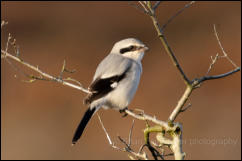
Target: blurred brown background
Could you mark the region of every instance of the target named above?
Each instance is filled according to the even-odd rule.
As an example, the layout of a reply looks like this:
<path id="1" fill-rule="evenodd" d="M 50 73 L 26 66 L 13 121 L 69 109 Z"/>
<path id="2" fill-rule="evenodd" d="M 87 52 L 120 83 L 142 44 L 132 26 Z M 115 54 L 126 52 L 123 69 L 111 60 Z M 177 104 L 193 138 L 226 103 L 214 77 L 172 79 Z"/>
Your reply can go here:
<path id="1" fill-rule="evenodd" d="M 77 70 L 73 75 L 65 74 L 82 82 L 85 87 L 89 85 L 97 65 L 109 52 L 115 42 L 128 37 L 135 37 L 143 41 L 150 49 L 143 59 L 143 75 L 136 95 L 129 108 L 141 108 L 148 114 L 153 115 L 162 120 L 166 120 L 186 88 L 177 71 L 166 54 L 157 36 L 150 18 L 129 5 L 128 2 L 1 2 L 1 19 L 9 22 L 2 32 L 1 44 L 4 45 L 9 32 L 16 38 L 20 48 L 20 53 L 22 58 L 32 64 L 37 65 L 44 71 L 57 76 L 61 69 L 64 58 L 67 63 L 67 68 Z M 105 135 L 96 116 L 93 117 L 81 139 L 76 146 L 71 147 L 71 141 L 75 130 L 86 108 L 82 103 L 85 93 L 56 83 L 38 81 L 31 84 L 21 82 L 27 79 L 16 71 L 5 61 L 1 59 L 1 159 L 128 159 L 127 154 L 113 149 L 109 146 Z M 182 122 L 184 130 L 184 150 L 186 154 L 186 159 L 241 159 L 241 73 L 239 72 L 226 78 L 203 83 L 200 89 L 195 90 L 188 101 L 192 103 L 192 107 L 178 117 L 177 121 Z M 169 43 L 186 73 L 191 79 L 205 74 L 211 61 L 210 56 L 221 52 L 213 32 L 213 24 L 216 24 L 224 48 L 237 65 L 241 65 L 241 2 L 197 2 L 180 15 L 168 26 L 165 32 Z M 117 135 L 127 138 L 132 121 L 131 117 L 122 118 L 118 111 L 106 110 L 99 110 L 100 114 L 107 130 L 116 144 L 122 146 L 117 139 Z M 162 2 L 158 9 L 157 14 L 160 24 L 166 22 L 168 18 L 184 6 L 188 2 Z M 143 144 L 143 135 L 142 131 L 145 127 L 144 122 L 136 120 L 134 127 L 133 140 L 135 151 Z M 233 66 L 226 60 L 219 60 L 210 74 L 219 74 L 232 70 Z"/>

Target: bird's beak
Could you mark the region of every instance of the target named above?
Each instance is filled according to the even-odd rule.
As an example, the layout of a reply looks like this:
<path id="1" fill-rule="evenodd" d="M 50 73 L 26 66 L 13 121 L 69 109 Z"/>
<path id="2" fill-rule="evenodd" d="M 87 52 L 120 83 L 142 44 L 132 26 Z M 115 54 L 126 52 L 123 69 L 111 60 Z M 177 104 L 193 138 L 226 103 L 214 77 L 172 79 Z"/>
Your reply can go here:
<path id="1" fill-rule="evenodd" d="M 141 48 L 140 46 L 140 50 L 147 51 L 150 49 L 146 46 L 142 46 Z"/>
<path id="2" fill-rule="evenodd" d="M 150 49 L 146 46 L 144 46 L 144 50 L 147 51 Z"/>

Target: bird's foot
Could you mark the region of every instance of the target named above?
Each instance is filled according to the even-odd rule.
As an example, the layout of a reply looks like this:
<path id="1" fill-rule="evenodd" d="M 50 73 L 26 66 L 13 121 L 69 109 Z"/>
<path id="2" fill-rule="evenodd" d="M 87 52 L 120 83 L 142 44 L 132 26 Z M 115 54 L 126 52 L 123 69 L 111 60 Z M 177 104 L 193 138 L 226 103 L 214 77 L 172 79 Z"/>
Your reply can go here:
<path id="1" fill-rule="evenodd" d="M 128 115 L 125 111 L 129 108 L 125 107 L 127 108 L 121 109 L 119 111 L 122 115 L 123 113 L 122 117 L 126 117 Z"/>

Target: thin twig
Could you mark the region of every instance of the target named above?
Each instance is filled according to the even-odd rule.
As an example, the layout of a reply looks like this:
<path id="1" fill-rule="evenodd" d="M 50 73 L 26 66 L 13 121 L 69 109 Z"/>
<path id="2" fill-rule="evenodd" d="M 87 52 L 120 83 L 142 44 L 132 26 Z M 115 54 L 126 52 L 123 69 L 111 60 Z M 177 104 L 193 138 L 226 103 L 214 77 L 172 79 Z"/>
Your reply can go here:
<path id="1" fill-rule="evenodd" d="M 132 133 L 134 125 L 135 120 L 133 119 L 132 125 L 130 130 L 129 137 L 129 141 L 128 145 L 131 146 L 132 137 Z"/>
<path id="2" fill-rule="evenodd" d="M 131 6 L 145 14 L 149 14 L 143 7 L 139 7 L 141 6 L 135 4 L 131 2 L 129 2 L 129 6 L 130 4 Z"/>
<path id="3" fill-rule="evenodd" d="M 189 108 L 191 107 L 191 103 L 189 103 L 186 107 L 180 110 L 180 112 L 184 112 Z"/>
<path id="4" fill-rule="evenodd" d="M 63 78 L 64 81 L 72 81 L 78 84 L 80 86 L 78 87 L 83 87 L 83 85 L 78 81 L 72 78 L 68 77 L 67 78 Z"/>
<path id="5" fill-rule="evenodd" d="M 5 50 L 7 53 L 9 45 L 11 38 L 12 38 L 10 33 L 9 32 L 6 45 Z"/>
<path id="6" fill-rule="evenodd" d="M 137 114 L 127 109 L 124 111 L 129 115 L 137 119 L 141 120 L 145 120 L 150 121 L 156 124 L 161 126 L 165 129 L 174 130 L 175 128 L 175 126 L 171 127 L 169 125 L 167 122 L 159 120 L 156 118 L 148 115 L 144 113 L 140 114 Z"/>
<path id="7" fill-rule="evenodd" d="M 99 120 L 99 121 L 103 129 L 108 140 L 110 146 L 115 149 L 125 152 L 128 152 L 135 156 L 137 158 L 146 160 L 148 159 L 147 156 L 145 152 L 142 153 L 138 152 L 139 153 L 134 152 L 131 148 L 131 141 L 130 144 L 126 143 L 120 136 L 118 136 L 119 140 L 125 145 L 125 148 L 120 148 L 114 145 L 114 144 L 111 139 L 111 138 L 108 133 L 99 115 L 97 113 Z M 131 131 L 132 131 L 134 122 L 133 120 L 133 123 L 130 131 Z M 133 132 L 131 132 L 129 132 L 131 133 Z"/>
<path id="8" fill-rule="evenodd" d="M 129 144 L 125 142 L 127 141 L 123 140 L 119 135 L 118 138 L 125 146 L 125 149 L 128 151 L 133 151 L 130 146 L 131 145 L 127 145 Z"/>
<path id="9" fill-rule="evenodd" d="M 65 70 L 66 62 L 65 60 L 64 60 L 62 68 L 60 73 L 59 78 L 62 79 L 63 74 Z"/>
<path id="10" fill-rule="evenodd" d="M 230 59 L 228 55 L 225 51 L 222 45 L 218 36 L 218 33 L 216 29 L 216 25 L 214 23 L 213 28 L 214 26 L 214 32 L 219 45 L 224 55 L 236 69 L 237 68 L 239 67 Z"/>
<path id="11" fill-rule="evenodd" d="M 185 84 L 190 85 L 191 83 L 190 81 L 184 72 L 175 56 L 166 39 L 164 35 L 163 31 L 158 22 L 156 17 L 155 12 L 151 6 L 152 5 L 148 5 L 151 2 L 147 2 L 147 5 L 142 4 L 141 2 L 141 6 L 142 5 L 144 9 L 148 10 L 150 16 L 153 22 L 155 28 L 157 32 L 158 36 L 160 39 L 167 53 L 170 57 L 175 67 L 177 68 L 181 75 L 185 83 Z M 186 8 L 190 6 L 188 5 L 186 5 L 185 8 L 180 11 L 181 12 Z M 194 3 L 193 1 L 191 4 Z"/>
<path id="12" fill-rule="evenodd" d="M 186 85 L 189 85 L 191 82 L 190 81 L 183 70 L 178 61 L 170 46 L 169 45 L 163 32 L 161 29 L 156 17 L 154 16 L 156 15 L 152 15 L 151 18 L 153 22 L 155 28 L 157 32 L 159 39 L 160 37 L 161 42 L 164 47 L 166 51 L 166 52 L 171 59 L 173 63 L 173 64 L 179 72 Z"/>
<path id="13" fill-rule="evenodd" d="M 206 76 L 199 78 L 198 79 L 194 81 L 194 86 L 208 80 L 212 80 L 217 79 L 224 78 L 233 74 L 241 70 L 240 67 L 237 67 L 237 68 L 233 70 L 226 73 L 221 74 L 217 75 L 210 76 Z"/>
<path id="14" fill-rule="evenodd" d="M 146 145 L 148 144 L 143 144 L 139 149 L 138 153 L 141 153 L 143 151 L 144 147 L 148 146 Z"/>
<path id="15" fill-rule="evenodd" d="M 208 77 L 209 77 L 208 74 L 211 70 L 214 65 L 218 60 L 220 58 L 226 58 L 237 70 L 239 69 L 237 65 L 230 59 L 228 55 L 225 51 L 218 36 L 218 33 L 216 29 L 216 25 L 215 24 L 213 25 L 214 33 L 220 48 L 223 54 L 223 56 L 221 56 L 217 53 L 215 57 L 213 58 L 211 55 L 211 59 L 212 61 L 205 76 Z M 207 78 L 206 80 L 208 80 Z"/>
<path id="16" fill-rule="evenodd" d="M 219 58 L 219 54 L 217 53 L 214 59 L 211 55 L 211 57 L 212 63 L 210 65 L 206 74 L 206 77 L 211 70 L 213 66 Z"/>
<path id="17" fill-rule="evenodd" d="M 192 1 L 187 4 L 175 14 L 170 17 L 166 23 L 162 26 L 161 30 L 164 31 L 164 30 L 169 23 L 172 22 L 173 19 L 182 13 L 185 9 L 189 7 L 194 3 L 196 2 L 194 1 Z"/>
<path id="18" fill-rule="evenodd" d="M 138 1 L 138 3 L 142 6 L 145 11 L 145 13 L 150 14 L 150 12 L 146 7 L 147 5 L 142 2 L 144 1 Z"/>
<path id="19" fill-rule="evenodd" d="M 2 27 L 8 24 L 9 23 L 3 20 L 1 22 L 1 30 L 2 28 Z"/>
<path id="20" fill-rule="evenodd" d="M 158 156 L 160 156 L 159 153 L 158 151 L 157 153 L 157 150 L 149 144 L 147 145 L 149 146 L 147 146 L 152 155 L 154 159 L 154 160 L 158 160 Z M 162 155 L 161 158 L 163 159 Z"/>
<path id="21" fill-rule="evenodd" d="M 85 87 L 75 85 L 71 83 L 67 82 L 62 79 L 57 78 L 51 75 L 40 70 L 39 68 L 32 65 L 15 56 L 14 56 L 7 52 L 3 50 L 1 50 L 1 54 L 5 55 L 3 57 L 5 58 L 9 58 L 15 61 L 20 63 L 25 66 L 38 73 L 44 77 L 50 79 L 52 81 L 54 81 L 70 87 L 80 90 L 86 93 L 90 93 L 90 91 L 89 90 L 84 88 Z"/>
<path id="22" fill-rule="evenodd" d="M 100 117 L 98 113 L 97 114 L 98 118 L 103 129 L 105 133 L 109 143 L 111 146 L 113 144 L 109 135 L 106 130 Z"/>
<path id="23" fill-rule="evenodd" d="M 156 2 L 153 7 L 154 12 L 160 4 L 162 2 L 160 1 L 156 1 Z"/>

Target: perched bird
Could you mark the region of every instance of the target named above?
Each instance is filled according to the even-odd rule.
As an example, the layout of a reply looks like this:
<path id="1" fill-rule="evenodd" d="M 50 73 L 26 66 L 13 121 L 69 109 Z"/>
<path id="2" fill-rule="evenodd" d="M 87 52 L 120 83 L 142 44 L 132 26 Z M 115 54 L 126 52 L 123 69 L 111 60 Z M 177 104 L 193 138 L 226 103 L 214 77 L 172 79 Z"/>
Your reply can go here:
<path id="1" fill-rule="evenodd" d="M 86 126 L 93 114 L 97 111 L 102 107 L 105 109 L 115 109 L 121 111 L 119 112 L 123 111 L 127 108 L 135 94 L 139 83 L 142 70 L 142 66 L 141 61 L 143 57 L 145 52 L 148 48 L 140 41 L 134 38 L 129 38 L 122 40 L 115 43 L 109 55 L 106 56 L 97 67 L 93 80 L 91 84 L 88 89 L 91 93 L 84 99 L 84 103 L 89 106 L 76 130 L 73 138 L 72 143 L 75 144 L 81 136 Z"/>

